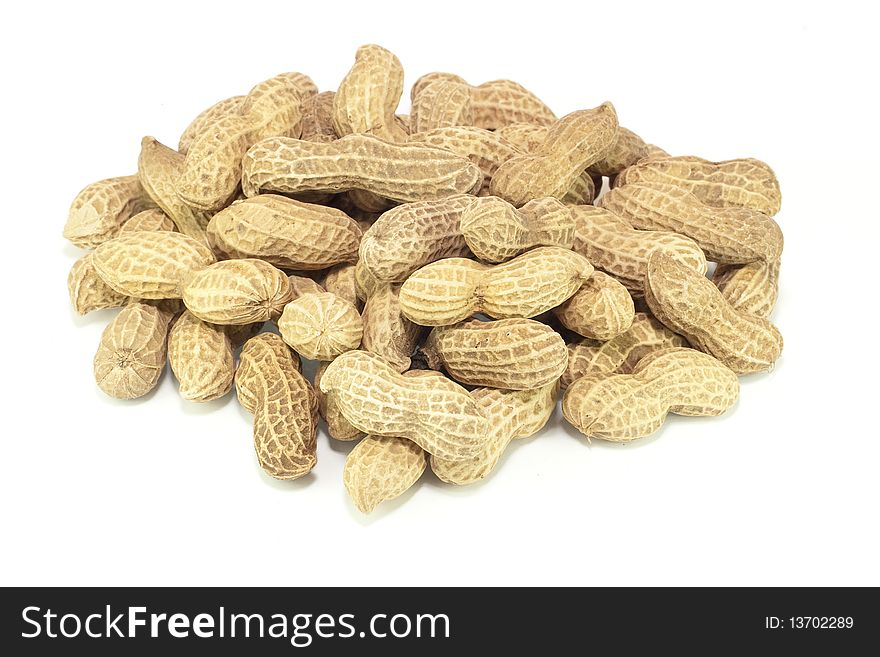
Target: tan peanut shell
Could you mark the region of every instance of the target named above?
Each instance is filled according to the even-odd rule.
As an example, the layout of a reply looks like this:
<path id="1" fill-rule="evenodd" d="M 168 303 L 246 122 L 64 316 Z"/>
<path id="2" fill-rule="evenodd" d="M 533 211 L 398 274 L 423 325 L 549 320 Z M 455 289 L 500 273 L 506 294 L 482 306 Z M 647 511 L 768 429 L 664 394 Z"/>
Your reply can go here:
<path id="1" fill-rule="evenodd" d="M 381 281 L 375 277 L 365 265 L 363 259 L 359 259 L 355 267 L 355 287 L 357 296 L 361 301 L 365 301 L 373 294 L 388 283 Z"/>
<path id="2" fill-rule="evenodd" d="M 490 196 L 476 199 L 461 215 L 460 230 L 471 252 L 484 262 L 495 263 L 506 261 L 535 246 L 553 246 L 568 248 L 572 247 L 575 226 L 573 217 L 567 207 L 555 198 L 538 199 L 531 201 L 518 210 L 502 199 Z"/>
<path id="3" fill-rule="evenodd" d="M 238 113 L 246 96 L 238 95 L 223 99 L 212 105 L 196 116 L 185 129 L 179 138 L 178 147 L 178 152 L 185 155 L 195 139 L 220 118 L 224 118 Z"/>
<path id="4" fill-rule="evenodd" d="M 68 277 L 68 289 L 71 305 L 77 314 L 84 315 L 93 311 L 122 306 L 128 301 L 129 297 L 117 292 L 105 283 L 101 277 L 97 274 L 92 263 L 92 253 L 88 253 L 76 261 L 71 268 Z"/>
<path id="5" fill-rule="evenodd" d="M 256 259 L 234 259 L 222 261 L 193 273 L 185 281 L 182 288 L 182 297 L 187 308 L 198 318 L 210 323 L 225 325 L 239 325 L 265 321 L 278 318 L 291 297 L 290 283 L 287 275 L 267 262 Z"/>
<path id="6" fill-rule="evenodd" d="M 593 272 L 593 267 L 587 260 L 575 252 L 557 247 L 539 247 L 521 255 L 506 263 L 491 267 L 474 261 L 461 258 L 451 258 L 437 261 L 414 272 L 401 287 L 400 302 L 402 313 L 412 321 L 423 326 L 440 326 L 453 324 L 479 312 L 498 319 L 517 317 L 534 317 L 557 306 L 573 295 Z"/>
<path id="7" fill-rule="evenodd" d="M 126 305 L 104 330 L 94 361 L 94 375 L 99 388 L 108 395 L 118 399 L 133 399 L 145 395 L 155 387 L 165 366 L 168 329 L 174 313 L 150 304 L 137 302 Z"/>
<path id="8" fill-rule="evenodd" d="M 437 80 L 423 87 L 413 100 L 411 109 L 410 130 L 417 133 L 453 126 L 470 126 L 474 124 L 474 116 L 472 106 L 470 86 L 453 80 Z"/>
<path id="9" fill-rule="evenodd" d="M 147 299 L 169 299 L 182 297 L 181 285 L 191 272 L 205 267 L 216 261 L 213 253 L 203 244 L 181 233 L 165 231 L 139 231 L 125 234 L 103 243 L 93 253 L 92 262 L 96 272 L 112 289 L 128 296 Z"/>
<path id="10" fill-rule="evenodd" d="M 402 373 L 411 366 L 411 357 L 425 329 L 406 318 L 401 311 L 399 301 L 399 285 L 383 284 L 375 289 L 368 297 L 364 306 L 362 316 L 363 326 L 362 349 L 382 357 L 390 366 Z"/>
<path id="11" fill-rule="evenodd" d="M 319 284 L 313 279 L 305 276 L 293 275 L 289 275 L 288 279 L 291 291 L 290 298 L 293 300 L 305 294 L 312 293 L 320 293 L 327 292 L 325 288 Z"/>
<path id="12" fill-rule="evenodd" d="M 452 379 L 464 384 L 518 390 L 525 390 L 540 387 L 557 380 L 565 370 L 568 357 L 566 345 L 558 333 L 545 324 L 529 319 L 514 318 L 494 321 L 469 320 L 452 326 L 433 328 L 422 348 L 429 366 L 435 369 L 443 368 Z"/>
<path id="13" fill-rule="evenodd" d="M 616 139 L 618 127 L 616 113 L 611 103 L 605 103 L 597 108 L 573 112 L 560 119 L 550 127 L 544 140 L 531 154 L 514 157 L 502 164 L 495 173 L 490 184 L 490 192 L 507 200 L 518 207 L 533 199 L 547 197 L 563 198 L 584 170 L 605 155 Z"/>
<path id="14" fill-rule="evenodd" d="M 309 97 L 303 100 L 303 115 L 301 136 L 302 140 L 324 143 L 336 140 L 338 136 L 333 125 L 333 109 L 335 97 L 335 92 L 324 92 Z"/>
<path id="15" fill-rule="evenodd" d="M 265 194 L 236 202 L 214 215 L 208 227 L 208 233 L 211 243 L 227 256 L 235 258 L 259 258 L 281 268 L 299 270 L 321 270 L 340 263 L 356 261 L 361 232 L 356 222 L 337 209 L 298 201 L 274 194 Z"/>
<path id="16" fill-rule="evenodd" d="M 569 206 L 575 222 L 573 249 L 587 258 L 594 266 L 607 272 L 625 283 L 629 290 L 642 291 L 648 259 L 653 252 L 659 251 L 669 255 L 702 274 L 706 273 L 708 266 L 705 255 L 696 242 L 676 232 L 635 230 L 626 220 L 604 208 L 589 206 Z"/>
<path id="17" fill-rule="evenodd" d="M 352 425 L 369 434 L 375 435 L 408 438 L 430 453 L 452 460 L 466 459 L 477 454 L 484 445 L 489 425 L 467 390 L 442 376 L 406 377 L 397 372 L 379 357 L 364 351 L 348 351 L 337 358 L 328 367 L 320 380 L 321 391 L 332 397 L 339 409 Z"/>
<path id="18" fill-rule="evenodd" d="M 554 313 L 566 328 L 586 337 L 601 341 L 607 341 L 629 329 L 632 324 L 635 314 L 634 302 L 625 286 L 604 272 L 595 271 L 572 297 L 554 309 Z"/>
<path id="19" fill-rule="evenodd" d="M 190 207 L 204 211 L 217 211 L 229 203 L 235 195 L 241 179 L 242 158 L 251 145 L 263 139 L 275 136 L 299 137 L 301 133 L 302 105 L 302 94 L 294 82 L 282 75 L 267 80 L 255 86 L 242 103 L 238 113 L 222 117 L 207 126 L 193 142 L 187 152 L 181 174 L 174 183 L 178 194 Z"/>
<path id="20" fill-rule="evenodd" d="M 231 389 L 235 372 L 235 363 L 231 341 L 223 327 L 206 323 L 198 319 L 189 311 L 185 311 L 174 323 L 168 336 L 168 359 L 169 365 L 179 384 L 179 392 L 182 398 L 190 401 L 203 402 L 219 398 L 228 393 Z"/>
<path id="21" fill-rule="evenodd" d="M 357 509 L 364 514 L 370 514 L 381 502 L 396 498 L 414 485 L 426 468 L 427 462 L 424 450 L 413 442 L 405 438 L 374 436 L 367 436 L 357 444 L 347 456 L 343 474 L 343 483 Z"/>
<path id="22" fill-rule="evenodd" d="M 662 254 L 656 253 L 649 259 L 645 287 L 645 298 L 653 313 L 664 325 L 687 338 L 691 345 L 715 357 L 739 375 L 768 370 L 779 357 L 783 346 L 782 336 L 774 325 L 764 318 L 736 310 L 706 277 Z"/>
<path id="23" fill-rule="evenodd" d="M 322 280 L 322 286 L 325 291 L 333 293 L 352 304 L 360 312 L 363 306 L 363 302 L 358 298 L 355 274 L 356 264 L 345 263 L 333 267 L 327 270 Z"/>
<path id="24" fill-rule="evenodd" d="M 649 155 L 649 146 L 635 133 L 621 126 L 618 131 L 617 137 L 614 143 L 609 149 L 606 155 L 589 167 L 589 172 L 594 175 L 609 176 L 615 176 L 638 162 Z"/>
<path id="25" fill-rule="evenodd" d="M 117 235 L 141 231 L 175 231 L 176 227 L 173 221 L 159 208 L 155 208 L 147 210 L 141 211 L 127 220 L 121 227 Z"/>
<path id="26" fill-rule="evenodd" d="M 648 354 L 638 364 L 632 374 L 588 374 L 571 384 L 564 395 L 562 407 L 564 417 L 577 429 L 588 437 L 617 442 L 625 442 L 648 436 L 660 428 L 669 412 L 690 416 L 715 416 L 723 414 L 736 403 L 739 393 L 739 384 L 736 374 L 710 355 L 689 348 L 669 348 Z"/>
<path id="27" fill-rule="evenodd" d="M 165 146 L 152 137 L 144 137 L 141 142 L 141 149 L 138 161 L 138 176 L 142 186 L 150 197 L 174 223 L 178 230 L 198 241 L 207 244 L 206 228 L 210 219 L 210 213 L 193 209 L 177 195 L 176 184 L 184 169 L 185 156 Z"/>
<path id="28" fill-rule="evenodd" d="M 477 388 L 471 394 L 483 414 L 489 421 L 489 435 L 484 447 L 477 455 L 467 459 L 452 461 L 433 455 L 430 462 L 433 472 L 444 482 L 460 485 L 467 485 L 484 479 L 496 466 L 506 448 L 513 439 L 531 436 L 543 428 L 555 410 L 559 384 L 553 382 L 536 388 L 515 391 L 490 388 Z"/>
<path id="29" fill-rule="evenodd" d="M 688 156 L 684 157 L 653 157 L 629 166 L 618 178 L 615 184 L 619 186 L 635 183 L 651 183 L 670 184 L 690 192 L 706 205 L 722 208 L 747 208 L 771 216 L 777 214 L 781 205 L 781 195 L 779 183 L 773 170 L 765 163 L 755 159 L 738 159 L 719 162 L 712 162 L 699 158 Z"/>
<path id="30" fill-rule="evenodd" d="M 703 203 L 694 195 L 682 188 L 670 185 L 651 183 L 634 183 L 612 189 L 599 200 L 601 207 L 621 216 L 637 229 L 672 231 L 680 233 L 694 240 L 704 252 L 708 259 L 719 263 L 738 264 L 761 260 L 774 261 L 779 259 L 783 246 L 782 231 L 773 219 L 759 212 L 744 208 L 713 208 Z"/>
<path id="31" fill-rule="evenodd" d="M 238 398 L 243 407 L 254 415 L 254 445 L 260 466 L 271 477 L 284 480 L 297 479 L 307 474 L 316 464 L 317 399 L 309 383 L 300 375 L 298 359 L 276 334 L 262 333 L 247 341 L 242 349 L 235 381 Z"/>
<path id="32" fill-rule="evenodd" d="M 743 312 L 767 318 L 772 312 L 778 297 L 779 273 L 780 267 L 779 261 L 769 263 L 757 261 L 740 266 L 726 265 L 718 265 L 712 279 L 721 292 L 723 297 L 736 309 Z"/>
<path id="33" fill-rule="evenodd" d="M 461 193 L 470 193 L 478 190 L 482 181 L 482 174 L 479 168 L 468 160 L 445 150 L 422 144 L 393 144 L 368 135 L 353 134 L 325 144 L 280 137 L 267 139 L 257 143 L 247 153 L 244 160 L 242 186 L 247 197 L 271 191 L 292 194 L 311 192 L 340 192 L 354 190 L 363 190 L 402 203 L 427 200 L 434 200 Z"/>
<path id="34" fill-rule="evenodd" d="M 460 229 L 460 216 L 478 199 L 469 195 L 461 194 L 442 199 L 404 204 L 385 212 L 364 234 L 360 244 L 359 253 L 360 261 L 373 277 L 382 282 L 402 282 L 418 268 L 442 258 L 470 255 L 470 251 Z"/>
<path id="35" fill-rule="evenodd" d="M 488 194 L 491 179 L 498 167 L 510 158 L 522 154 L 522 151 L 495 132 L 472 126 L 456 125 L 410 134 L 409 143 L 422 143 L 444 149 L 462 157 L 466 157 L 480 168 L 483 175 L 483 183 L 478 193 L 482 196 Z"/>
<path id="36" fill-rule="evenodd" d="M 301 355 L 311 360 L 331 360 L 348 350 L 357 349 L 360 345 L 363 329 L 362 320 L 356 309 L 351 303 L 331 292 L 304 294 L 286 305 L 278 322 L 278 327 L 285 342 Z"/>
<path id="37" fill-rule="evenodd" d="M 576 343 L 568 345 L 568 364 L 560 380 L 561 385 L 564 390 L 576 379 L 589 374 L 631 373 L 640 359 L 653 351 L 670 347 L 685 347 L 689 345 L 683 337 L 671 331 L 650 314 L 640 312 L 636 314 L 630 328 L 608 341 L 602 342 L 591 339 L 583 339 Z"/>
<path id="38" fill-rule="evenodd" d="M 509 124 L 498 129 L 495 133 L 508 142 L 512 144 L 520 151 L 526 153 L 534 153 L 542 144 L 546 138 L 548 129 L 548 125 L 544 125 L 526 122 Z"/>
<path id="39" fill-rule="evenodd" d="M 354 64 L 341 83 L 333 99 L 332 116 L 336 134 L 342 137 L 353 134 L 366 133 L 390 141 L 405 141 L 406 134 L 395 119 L 395 113 L 402 94 L 404 73 L 401 63 L 394 54 L 377 45 L 362 45 L 356 52 Z"/>
<path id="40" fill-rule="evenodd" d="M 339 409 L 333 397 L 322 392 L 320 388 L 320 381 L 331 361 L 324 361 L 319 364 L 315 371 L 314 380 L 314 387 L 320 416 L 325 420 L 328 434 L 334 439 L 342 441 L 350 441 L 357 440 L 366 436 L 363 432 L 348 421 Z"/>
<path id="41" fill-rule="evenodd" d="M 116 236 L 123 223 L 137 213 L 152 206 L 140 184 L 137 175 L 132 175 L 102 180 L 89 185 L 79 192 L 70 207 L 63 233 L 64 237 L 77 246 L 84 248 L 93 248 Z"/>

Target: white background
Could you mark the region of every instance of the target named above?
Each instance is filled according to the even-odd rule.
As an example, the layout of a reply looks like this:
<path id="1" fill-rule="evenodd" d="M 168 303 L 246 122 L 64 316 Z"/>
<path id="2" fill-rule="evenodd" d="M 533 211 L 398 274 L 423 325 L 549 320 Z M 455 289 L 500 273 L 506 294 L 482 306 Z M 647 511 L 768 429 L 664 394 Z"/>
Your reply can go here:
<path id="1" fill-rule="evenodd" d="M 5 9 L 2 40 L 2 152 L 3 410 L 0 464 L 0 584 L 208 585 L 495 584 L 878 584 L 878 390 L 876 271 L 878 240 L 878 53 L 875 10 L 863 2 L 596 3 L 432 2 L 190 3 L 13 3 Z M 199 110 L 281 71 L 302 70 L 324 90 L 334 90 L 361 43 L 380 42 L 402 58 L 408 85 L 433 69 L 456 72 L 473 82 L 512 77 L 534 91 L 560 114 L 613 100 L 623 124 L 673 153 L 718 159 L 752 155 L 771 163 L 781 179 L 784 201 L 778 219 L 786 235 L 781 298 L 774 317 L 785 337 L 785 353 L 772 373 L 744 378 L 740 404 L 724 419 L 671 418 L 658 436 L 627 447 L 588 442 L 555 418 L 539 436 L 515 443 L 488 482 L 467 488 L 447 487 L 428 474 L 413 490 L 365 519 L 348 502 L 340 477 L 348 446 L 319 437 L 319 465 L 306 480 L 280 484 L 261 474 L 252 451 L 249 419 L 232 396 L 203 406 L 181 401 L 171 375 L 145 400 L 122 404 L 105 397 L 92 382 L 92 356 L 112 310 L 77 318 L 68 307 L 65 275 L 79 252 L 60 237 L 68 205 L 80 188 L 96 179 L 135 172 L 141 136 L 151 134 L 170 145 Z"/>

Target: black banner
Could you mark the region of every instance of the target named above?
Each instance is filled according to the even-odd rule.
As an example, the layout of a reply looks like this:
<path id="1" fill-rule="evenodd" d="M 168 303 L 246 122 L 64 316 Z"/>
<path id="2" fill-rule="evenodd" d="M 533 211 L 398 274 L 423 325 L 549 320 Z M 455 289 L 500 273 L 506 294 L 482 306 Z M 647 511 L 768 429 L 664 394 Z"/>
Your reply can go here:
<path id="1" fill-rule="evenodd" d="M 713 654 L 717 649 L 807 649 L 813 651 L 876 652 L 879 607 L 873 589 L 421 589 L 320 588 L 232 589 L 89 588 L 81 589 L 2 589 L 0 646 L 7 655 L 40 654 L 68 654 L 71 649 L 83 649 L 88 655 L 119 655 L 140 647 L 166 655 L 192 655 L 194 650 L 234 650 L 238 654 L 282 655 L 287 654 L 337 655 L 364 648 L 387 655 L 449 655 L 451 650 L 491 647 L 492 653 L 555 649 L 551 654 L 585 653 L 607 643 L 615 648 L 615 654 L 652 648 Z"/>

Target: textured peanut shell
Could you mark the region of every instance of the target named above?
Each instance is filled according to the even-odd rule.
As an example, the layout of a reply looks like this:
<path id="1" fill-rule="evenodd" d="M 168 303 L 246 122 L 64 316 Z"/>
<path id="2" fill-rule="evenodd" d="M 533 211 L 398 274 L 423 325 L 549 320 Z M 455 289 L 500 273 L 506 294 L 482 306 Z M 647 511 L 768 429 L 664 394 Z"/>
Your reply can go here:
<path id="1" fill-rule="evenodd" d="M 192 238 L 181 233 L 165 231 L 138 231 L 124 234 L 102 244 L 94 251 L 92 262 L 96 272 L 111 288 L 122 294 L 133 297 L 149 299 L 164 299 L 181 298 L 181 284 L 193 271 L 201 269 L 216 261 L 213 254 L 206 246 Z"/>
<path id="2" fill-rule="evenodd" d="M 243 101 L 238 113 L 221 117 L 206 127 L 192 143 L 185 157 L 183 168 L 175 183 L 178 195 L 190 207 L 204 211 L 217 211 L 227 205 L 235 195 L 241 179 L 242 158 L 249 147 L 260 140 L 275 136 L 297 137 L 301 134 L 302 94 L 292 80 L 278 75 L 255 86 Z"/>
<path id="3" fill-rule="evenodd" d="M 288 278 L 291 290 L 290 299 L 293 300 L 305 294 L 312 293 L 322 293 L 327 290 L 313 279 L 305 276 L 293 275 L 289 275 Z"/>
<path id="4" fill-rule="evenodd" d="M 96 272 L 92 263 L 92 253 L 87 253 L 73 264 L 68 276 L 68 289 L 71 305 L 77 314 L 84 315 L 93 311 L 123 306 L 130 298 L 117 292 L 105 283 Z"/>
<path id="5" fill-rule="evenodd" d="M 207 128 L 221 118 L 237 114 L 245 98 L 244 94 L 223 99 L 212 105 L 197 115 L 185 129 L 179 138 L 178 147 L 178 152 L 185 155 L 196 138 Z"/>
<path id="6" fill-rule="evenodd" d="M 409 142 L 426 144 L 447 150 L 462 157 L 466 157 L 480 168 L 483 175 L 483 182 L 478 194 L 483 196 L 488 194 L 491 179 L 498 167 L 510 158 L 522 154 L 522 151 L 496 133 L 482 128 L 458 125 L 459 126 L 442 127 L 409 135 Z"/>
<path id="7" fill-rule="evenodd" d="M 737 207 L 748 208 L 773 217 L 781 207 L 781 195 L 779 183 L 773 170 L 765 163 L 755 159 L 740 159 L 716 162 L 688 156 L 684 157 L 652 157 L 631 166 L 621 173 L 615 184 L 619 186 L 639 182 L 668 184 L 685 189 L 707 205 L 720 208 Z"/>
<path id="8" fill-rule="evenodd" d="M 470 393 L 489 422 L 489 437 L 480 453 L 468 459 L 453 461 L 432 455 L 430 462 L 433 472 L 444 482 L 460 485 L 467 485 L 484 479 L 494 469 L 511 440 L 531 436 L 543 428 L 555 410 L 559 384 L 553 382 L 537 388 L 515 391 L 490 388 L 479 388 Z"/>
<path id="9" fill-rule="evenodd" d="M 391 141 L 405 141 L 406 134 L 395 119 L 395 113 L 402 94 L 404 72 L 399 59 L 392 53 L 378 45 L 368 44 L 357 49 L 354 64 L 342 81 L 333 99 L 332 118 L 336 134 L 341 137 L 352 134 L 367 133 Z"/>
<path id="10" fill-rule="evenodd" d="M 460 218 L 467 208 L 478 200 L 472 196 L 462 194 L 439 200 L 404 204 L 390 210 L 382 215 L 364 234 L 360 244 L 359 259 L 375 279 L 385 282 L 402 282 L 418 268 L 442 258 L 470 255 L 470 251 L 460 229 Z"/>
<path id="11" fill-rule="evenodd" d="M 223 327 L 206 323 L 198 319 L 190 311 L 186 311 L 173 323 L 168 340 L 168 357 L 169 365 L 179 384 L 179 392 L 182 398 L 190 401 L 203 402 L 219 398 L 228 393 L 231 389 L 235 372 L 235 364 L 231 340 Z"/>
<path id="12" fill-rule="evenodd" d="M 145 231 L 175 231 L 176 227 L 173 221 L 159 208 L 154 208 L 137 213 L 127 220 L 120 228 L 118 235 L 134 232 Z"/>
<path id="13" fill-rule="evenodd" d="M 648 259 L 653 252 L 658 251 L 667 254 L 702 274 L 706 273 L 708 266 L 705 255 L 696 242 L 687 237 L 671 231 L 650 231 L 636 230 L 626 220 L 604 208 L 589 206 L 569 206 L 575 220 L 575 232 L 572 248 L 587 258 L 594 266 L 607 272 L 625 283 L 628 289 L 642 291 Z"/>
<path id="14" fill-rule="evenodd" d="M 357 296 L 361 301 L 365 301 L 378 290 L 388 284 L 377 279 L 364 264 L 364 260 L 360 259 L 355 266 L 355 287 Z"/>
<path id="15" fill-rule="evenodd" d="M 277 319 L 292 295 L 288 276 L 270 264 L 259 259 L 234 259 L 219 262 L 190 275 L 183 284 L 182 297 L 187 308 L 198 318 L 210 323 L 225 325 L 240 325 Z"/>
<path id="16" fill-rule="evenodd" d="M 141 142 L 141 149 L 138 161 L 138 176 L 142 186 L 150 197 L 174 223 L 178 230 L 198 241 L 207 244 L 205 229 L 210 218 L 209 213 L 194 209 L 185 203 L 177 194 L 176 184 L 184 169 L 185 156 L 165 146 L 152 137 L 144 137 Z"/>
<path id="17" fill-rule="evenodd" d="M 713 208 L 703 203 L 694 195 L 682 188 L 670 185 L 651 183 L 635 183 L 612 189 L 599 200 L 598 204 L 628 221 L 634 227 L 641 230 L 657 230 L 678 232 L 694 240 L 704 252 L 708 259 L 719 263 L 740 264 L 760 260 L 774 261 L 779 259 L 783 246 L 782 231 L 773 219 L 759 212 L 744 208 Z"/>
<path id="18" fill-rule="evenodd" d="M 451 80 L 437 80 L 423 87 L 415 97 L 412 103 L 410 125 L 410 130 L 414 132 L 421 132 L 453 126 L 470 126 L 474 124 L 474 116 L 471 101 L 471 89 L 469 85 Z"/>
<path id="19" fill-rule="evenodd" d="M 488 423 L 467 390 L 442 376 L 406 377 L 397 372 L 379 357 L 364 351 L 350 351 L 341 355 L 328 366 L 321 379 L 321 390 L 332 397 L 339 409 L 352 425 L 368 434 L 408 438 L 430 453 L 452 460 L 460 460 L 476 455 L 484 446 L 489 428 Z"/>
<path id="20" fill-rule="evenodd" d="M 688 347 L 686 339 L 668 329 L 654 317 L 646 313 L 641 312 L 636 314 L 630 328 L 608 341 L 602 342 L 590 339 L 583 339 L 576 343 L 568 345 L 568 364 L 560 380 L 561 385 L 564 390 L 576 379 L 589 374 L 631 373 L 640 359 L 653 351 L 670 347 Z"/>
<path id="21" fill-rule="evenodd" d="M 333 125 L 333 111 L 335 92 L 323 92 L 307 98 L 303 100 L 303 115 L 301 136 L 302 140 L 324 143 L 336 140 L 338 136 Z"/>
<path id="22" fill-rule="evenodd" d="M 132 303 L 125 306 L 104 330 L 94 361 L 94 375 L 99 388 L 108 395 L 118 399 L 133 399 L 145 395 L 155 387 L 165 366 L 168 329 L 174 314 L 153 305 L 144 303 Z"/>
<path id="23" fill-rule="evenodd" d="M 401 287 L 400 302 L 402 313 L 412 321 L 423 326 L 442 326 L 457 323 L 480 311 L 493 318 L 534 317 L 559 305 L 574 294 L 593 272 L 593 267 L 587 260 L 575 252 L 557 247 L 538 247 L 519 256 L 506 263 L 491 267 L 474 261 L 461 258 L 448 258 L 426 266 L 413 273 Z"/>
<path id="24" fill-rule="evenodd" d="M 525 390 L 540 387 L 557 380 L 565 370 L 568 357 L 566 346 L 562 338 L 550 326 L 528 319 L 515 318 L 486 322 L 478 320 L 467 321 L 451 326 L 433 328 L 422 349 L 429 366 L 435 369 L 443 368 L 452 379 L 464 384 L 518 390 Z"/>
<path id="25" fill-rule="evenodd" d="M 271 477 L 284 480 L 297 479 L 307 474 L 317 464 L 316 437 L 318 418 L 316 397 L 310 385 L 299 372 L 298 359 L 276 334 L 262 333 L 247 341 L 241 351 L 239 367 L 235 379 L 238 398 L 244 408 L 254 415 L 253 433 L 255 450 L 261 467 Z"/>
<path id="26" fill-rule="evenodd" d="M 743 312 L 767 318 L 772 312 L 778 298 L 780 261 L 768 263 L 757 261 L 740 266 L 720 265 L 716 268 L 712 280 L 720 290 L 724 298 L 736 309 Z"/>
<path id="27" fill-rule="evenodd" d="M 635 314 L 634 301 L 624 285 L 603 272 L 595 271 L 574 295 L 554 310 L 555 314 L 565 327 L 585 337 L 601 341 L 607 341 L 629 329 L 632 324 Z"/>
<path id="28" fill-rule="evenodd" d="M 359 348 L 363 331 L 363 323 L 356 309 L 351 303 L 330 292 L 304 294 L 286 305 L 277 324 L 284 341 L 300 354 L 308 359 L 325 361 L 334 359 L 345 351 Z"/>
<path id="29" fill-rule="evenodd" d="M 381 357 L 399 372 L 403 372 L 411 366 L 411 357 L 425 329 L 412 322 L 401 313 L 399 301 L 399 285 L 384 284 L 374 290 L 365 303 L 362 316 L 363 326 L 362 349 Z"/>
<path id="30" fill-rule="evenodd" d="M 506 261 L 535 246 L 552 246 L 571 248 L 574 237 L 574 220 L 568 208 L 554 198 L 538 199 L 531 201 L 518 210 L 502 199 L 491 196 L 477 199 L 461 214 L 460 229 L 465 241 L 471 252 L 484 262 L 495 263 Z"/>
<path id="31" fill-rule="evenodd" d="M 249 150 L 244 159 L 242 186 L 247 197 L 270 191 L 292 194 L 307 192 L 341 192 L 359 189 L 402 203 L 439 199 L 456 194 L 476 192 L 482 183 L 482 174 L 479 168 L 468 160 L 442 149 L 422 144 L 393 144 L 368 135 L 355 134 L 324 144 L 280 137 L 263 140 Z"/>
<path id="32" fill-rule="evenodd" d="M 364 514 L 370 514 L 380 503 L 397 497 L 413 486 L 421 476 L 427 465 L 426 455 L 423 449 L 408 439 L 395 437 L 367 436 L 348 453 L 343 473 L 343 483 L 357 509 Z"/>
<path id="33" fill-rule="evenodd" d="M 565 116 L 550 127 L 544 140 L 531 154 L 514 157 L 502 164 L 495 173 L 490 184 L 490 192 L 494 195 L 501 197 L 518 207 L 533 199 L 546 197 L 563 198 L 586 168 L 604 156 L 616 138 L 618 126 L 615 110 L 609 102 L 594 109 L 577 111 Z"/>
<path id="34" fill-rule="evenodd" d="M 333 293 L 351 303 L 360 312 L 363 306 L 362 301 L 358 298 L 355 274 L 356 265 L 350 264 L 341 264 L 327 270 L 321 282 L 325 291 Z"/>
<path id="35" fill-rule="evenodd" d="M 79 192 L 70 207 L 63 233 L 64 237 L 77 246 L 84 248 L 93 248 L 116 236 L 123 223 L 137 213 L 152 206 L 140 184 L 136 175 L 105 179 L 92 183 Z"/>
<path id="36" fill-rule="evenodd" d="M 330 362 L 326 361 L 320 363 L 316 369 L 314 377 L 314 387 L 320 416 L 325 420 L 327 431 L 332 438 L 342 441 L 352 441 L 362 438 L 365 434 L 347 420 L 337 406 L 334 398 L 330 395 L 325 395 L 320 388 L 320 381 Z"/>
<path id="37" fill-rule="evenodd" d="M 779 357 L 783 346 L 783 339 L 777 328 L 764 318 L 736 310 L 724 297 L 715 285 L 704 276 L 662 254 L 653 254 L 649 261 L 645 286 L 645 298 L 654 315 L 669 328 L 687 338 L 691 345 L 715 357 L 739 375 L 768 370 Z"/>
<path id="38" fill-rule="evenodd" d="M 594 175 L 609 176 L 614 176 L 637 163 L 649 154 L 649 147 L 637 134 L 621 126 L 618 131 L 617 137 L 614 143 L 603 157 L 588 168 L 589 172 Z"/>
<path id="39" fill-rule="evenodd" d="M 651 353 L 642 359 L 631 374 L 589 374 L 575 381 L 566 391 L 562 406 L 564 417 L 576 428 L 586 436 L 614 442 L 625 442 L 648 436 L 660 428 L 669 412 L 690 416 L 715 416 L 723 414 L 736 403 L 739 393 L 739 384 L 736 374 L 710 355 L 688 348 L 669 348 Z"/>
<path id="40" fill-rule="evenodd" d="M 548 129 L 548 125 L 542 125 L 528 122 L 509 124 L 498 129 L 495 133 L 522 152 L 527 153 L 533 153 L 538 149 L 546 138 Z"/>
<path id="41" fill-rule="evenodd" d="M 361 232 L 356 222 L 337 209 L 298 201 L 277 195 L 266 194 L 236 202 L 214 215 L 208 227 L 210 242 L 230 258 L 259 258 L 281 268 L 299 270 L 321 270 L 340 263 L 356 261 Z"/>

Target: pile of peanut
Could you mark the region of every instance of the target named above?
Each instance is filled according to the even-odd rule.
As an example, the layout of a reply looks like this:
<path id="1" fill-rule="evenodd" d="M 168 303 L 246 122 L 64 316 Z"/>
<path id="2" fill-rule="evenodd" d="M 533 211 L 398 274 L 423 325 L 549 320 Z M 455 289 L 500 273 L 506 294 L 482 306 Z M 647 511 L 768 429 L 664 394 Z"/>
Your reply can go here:
<path id="1" fill-rule="evenodd" d="M 410 115 L 396 114 L 404 86 L 399 58 L 377 45 L 359 47 L 353 65 L 335 92 L 320 92 L 308 76 L 283 73 L 205 110 L 184 130 L 176 149 L 144 137 L 135 175 L 102 180 L 82 189 L 72 204 L 63 235 L 87 253 L 72 265 L 68 285 L 75 312 L 121 308 L 105 330 L 94 360 L 94 376 L 102 391 L 118 399 L 134 399 L 154 389 L 168 361 L 183 398 L 197 402 L 218 399 L 235 387 L 239 403 L 253 415 L 253 439 L 259 464 L 271 478 L 296 480 L 315 468 L 319 415 L 333 440 L 360 441 L 348 455 L 342 479 L 355 505 L 365 513 L 408 490 L 429 467 L 444 483 L 469 484 L 489 476 L 511 440 L 533 435 L 546 425 L 561 395 L 563 417 L 587 437 L 624 443 L 658 431 L 667 415 L 716 416 L 733 407 L 739 395 L 738 376 L 769 370 L 782 352 L 782 336 L 768 318 L 776 302 L 783 237 L 773 217 L 780 208 L 780 189 L 772 169 L 754 158 L 712 162 L 694 156 L 671 156 L 620 125 L 610 102 L 559 117 L 542 101 L 515 81 L 497 80 L 473 86 L 454 74 L 428 73 L 414 83 Z M 302 358 L 319 361 L 313 382 L 302 376 Z"/>

